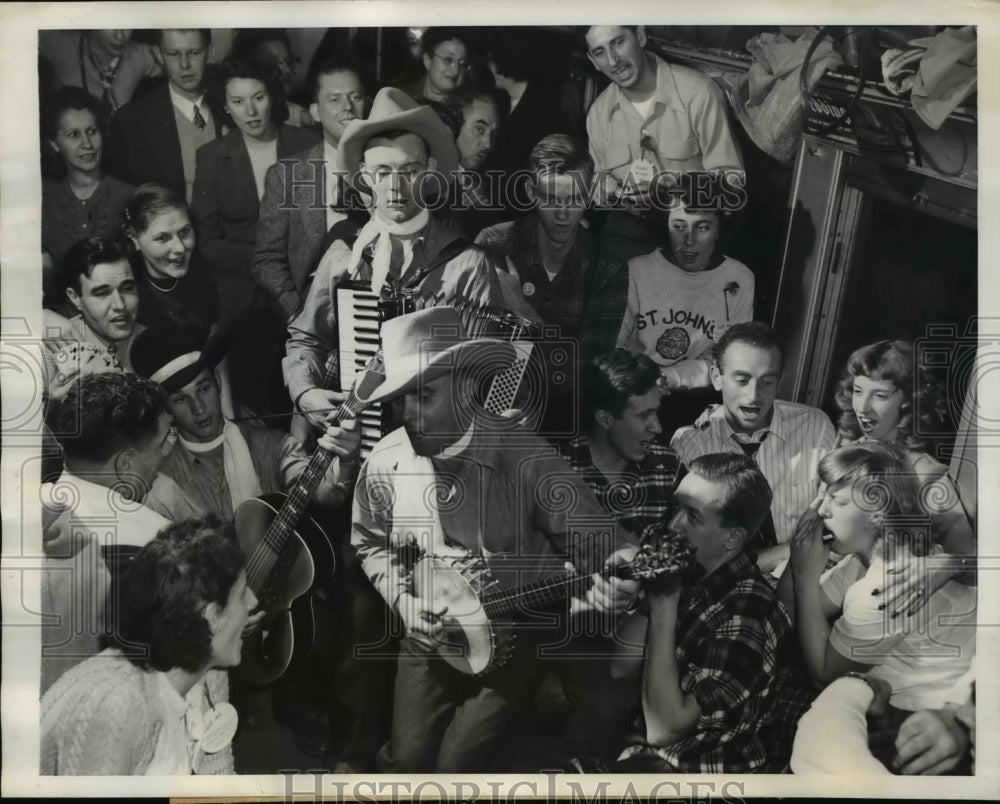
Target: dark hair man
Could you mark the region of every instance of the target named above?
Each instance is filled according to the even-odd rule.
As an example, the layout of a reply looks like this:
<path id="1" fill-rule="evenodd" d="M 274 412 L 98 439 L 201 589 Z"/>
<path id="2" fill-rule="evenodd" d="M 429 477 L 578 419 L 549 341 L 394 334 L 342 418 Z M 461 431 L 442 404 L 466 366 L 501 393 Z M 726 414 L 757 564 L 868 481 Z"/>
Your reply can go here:
<path id="1" fill-rule="evenodd" d="M 767 514 L 771 494 L 766 480 L 750 457 L 728 454 L 708 454 L 695 459 L 675 492 L 679 508 L 670 525 L 691 544 L 704 574 L 696 583 L 683 583 L 678 575 L 665 575 L 644 586 L 649 616 L 634 615 L 625 630 L 628 636 L 639 636 L 645 629 L 645 656 L 642 662 L 641 739 L 625 749 L 615 770 L 622 772 L 683 772 L 706 773 L 781 772 L 788 763 L 796 723 L 813 696 L 790 658 L 795 636 L 787 613 L 745 548 Z M 638 670 L 640 658 L 632 652 L 630 659 L 622 658 L 614 671 L 619 675 Z M 624 652 L 629 639 L 620 641 Z"/>
<path id="2" fill-rule="evenodd" d="M 62 448 L 64 469 L 57 482 L 43 484 L 39 494 L 44 506 L 68 508 L 70 537 L 46 543 L 41 585 L 42 610 L 60 618 L 55 626 L 43 629 L 42 691 L 70 667 L 98 651 L 98 636 L 105 628 L 105 601 L 111 579 L 109 569 L 117 570 L 116 556 L 149 543 L 169 521 L 141 504 L 174 440 L 162 390 L 154 383 L 134 375 L 119 372 L 88 375 L 71 385 L 63 397 L 50 403 L 46 423 Z"/>
<path id="3" fill-rule="evenodd" d="M 661 429 L 657 415 L 662 393 L 658 384 L 659 372 L 655 362 L 643 355 L 634 355 L 622 349 L 616 349 L 586 361 L 581 376 L 584 433 L 568 443 L 562 452 L 570 464 L 581 473 L 604 507 L 621 524 L 637 535 L 647 527 L 664 521 L 673 504 L 673 491 L 682 468 L 677 455 L 659 439 Z"/>
<path id="4" fill-rule="evenodd" d="M 649 207 L 650 182 L 662 172 L 742 170 L 742 160 L 730 130 L 723 92 L 706 76 L 682 65 L 670 64 L 646 48 L 647 37 L 643 26 L 590 26 L 585 36 L 589 60 L 612 83 L 596 99 L 588 111 L 586 125 L 591 152 L 601 179 L 640 210 Z M 655 236 L 646 231 L 638 217 L 621 213 L 612 215 L 606 225 L 606 234 L 622 238 L 625 257 L 635 256 L 657 245 Z"/>
<path id="5" fill-rule="evenodd" d="M 819 488 L 818 465 L 823 455 L 832 448 L 835 436 L 833 425 L 825 414 L 817 408 L 775 399 L 783 367 L 782 350 L 770 328 L 764 323 L 750 322 L 731 326 L 717 342 L 715 364 L 711 370 L 714 388 L 722 392 L 723 404 L 701 418 L 695 425 L 681 428 L 672 437 L 671 446 L 686 465 L 705 453 L 728 452 L 752 456 L 771 486 L 773 497 L 770 513 L 752 545 L 758 552 L 758 563 L 763 571 L 772 571 L 788 558 L 790 542 L 801 514 L 809 507 Z"/>
<path id="6" fill-rule="evenodd" d="M 89 238 L 73 244 L 59 267 L 60 284 L 68 304 L 77 314 L 67 319 L 50 310 L 45 310 L 45 386 L 50 398 L 59 397 L 83 375 L 99 373 L 131 370 L 130 351 L 137 330 L 142 328 L 136 323 L 139 301 L 137 286 L 127 254 L 118 240 L 100 238 Z"/>
<path id="7" fill-rule="evenodd" d="M 301 309 L 311 278 L 322 255 L 325 238 L 331 227 L 348 219 L 343 209 L 344 189 L 339 178 L 344 168 L 338 148 L 347 125 L 364 116 L 365 92 L 358 69 L 345 63 L 323 62 L 313 72 L 310 115 L 322 128 L 323 141 L 287 160 L 281 160 L 268 169 L 256 229 L 256 243 L 251 271 L 255 281 L 271 302 L 281 324 L 287 324 Z"/>

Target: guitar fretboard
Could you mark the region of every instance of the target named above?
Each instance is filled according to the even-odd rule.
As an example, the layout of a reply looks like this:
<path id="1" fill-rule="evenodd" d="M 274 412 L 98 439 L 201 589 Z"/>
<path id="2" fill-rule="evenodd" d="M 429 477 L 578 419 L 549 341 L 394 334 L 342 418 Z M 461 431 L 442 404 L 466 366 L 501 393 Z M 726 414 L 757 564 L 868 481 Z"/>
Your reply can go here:
<path id="1" fill-rule="evenodd" d="M 285 501 L 276 517 L 270 524 L 252 556 L 248 557 L 246 568 L 249 583 L 252 589 L 259 590 L 263 581 L 267 578 L 282 552 L 288 544 L 295 527 L 300 520 L 335 456 L 333 452 L 318 446 L 308 464 L 288 493 Z M 364 391 L 364 398 L 360 396 L 357 389 L 353 389 L 332 419 L 332 424 L 338 425 L 347 419 L 355 419 L 360 411 L 366 407 L 365 400 L 375 388 L 368 388 L 364 383 L 370 378 L 377 377 L 382 369 L 382 355 L 378 354 L 369 361 L 368 374 L 364 375 L 360 384 Z"/>

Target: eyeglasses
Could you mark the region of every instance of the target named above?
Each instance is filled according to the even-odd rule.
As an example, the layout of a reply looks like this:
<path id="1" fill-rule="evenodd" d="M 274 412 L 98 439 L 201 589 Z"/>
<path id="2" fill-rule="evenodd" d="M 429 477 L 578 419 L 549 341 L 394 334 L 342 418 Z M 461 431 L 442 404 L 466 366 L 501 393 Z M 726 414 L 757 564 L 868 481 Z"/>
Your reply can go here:
<path id="1" fill-rule="evenodd" d="M 437 59 L 447 68 L 455 66 L 459 71 L 466 71 L 470 67 L 468 59 L 456 59 L 451 56 L 442 56 L 435 54 L 433 58 Z"/>

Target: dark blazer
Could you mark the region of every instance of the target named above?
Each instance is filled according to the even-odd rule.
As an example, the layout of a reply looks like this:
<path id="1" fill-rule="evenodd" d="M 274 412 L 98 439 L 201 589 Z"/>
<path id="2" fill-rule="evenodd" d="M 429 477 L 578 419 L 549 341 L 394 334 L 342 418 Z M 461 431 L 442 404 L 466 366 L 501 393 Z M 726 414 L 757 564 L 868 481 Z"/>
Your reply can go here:
<path id="1" fill-rule="evenodd" d="M 171 100 L 167 82 L 163 80 L 158 85 L 123 106 L 112 118 L 109 160 L 109 170 L 123 180 L 135 185 L 152 182 L 167 185 L 185 197 L 186 188 L 180 144 L 177 133 L 174 107 Z M 216 138 L 221 133 L 218 115 L 212 115 Z"/>
<path id="2" fill-rule="evenodd" d="M 499 170 L 509 173 L 526 168 L 531 151 L 542 138 L 550 134 L 571 134 L 580 136 L 583 128 L 581 121 L 574 121 L 565 111 L 564 94 L 570 90 L 565 81 L 539 79 L 530 80 L 521 99 L 499 131 L 497 141 L 484 166 L 483 170 Z"/>
<path id="3" fill-rule="evenodd" d="M 289 159 L 279 161 L 268 170 L 256 231 L 256 242 L 252 272 L 254 280 L 271 301 L 282 322 L 290 320 L 302 306 L 313 274 L 323 253 L 327 231 L 324 159 L 324 146 L 321 142 Z M 341 193 L 343 209 L 351 217 L 368 217 L 356 211 L 350 212 L 352 206 L 356 207 L 349 193 Z"/>
<path id="4" fill-rule="evenodd" d="M 198 247 L 204 259 L 215 271 L 250 278 L 250 269 L 253 262 L 256 226 L 259 214 L 259 202 L 250 159 L 241 132 L 236 128 L 223 137 L 201 147 L 196 154 L 197 166 L 190 212 L 197 223 Z M 278 128 L 277 159 L 287 159 L 316 143 L 321 137 L 320 131 L 284 125 Z"/>

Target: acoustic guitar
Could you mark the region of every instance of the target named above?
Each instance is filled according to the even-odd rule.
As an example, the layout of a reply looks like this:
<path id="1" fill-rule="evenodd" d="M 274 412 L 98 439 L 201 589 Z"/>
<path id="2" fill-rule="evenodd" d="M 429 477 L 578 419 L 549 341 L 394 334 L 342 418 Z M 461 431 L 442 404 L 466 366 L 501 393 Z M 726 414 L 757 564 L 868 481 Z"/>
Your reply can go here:
<path id="1" fill-rule="evenodd" d="M 244 639 L 240 676 L 251 683 L 264 684 L 274 682 L 310 652 L 314 640 L 315 622 L 312 593 L 318 579 L 332 576 L 336 563 L 334 549 L 326 535 L 314 519 L 305 515 L 307 507 L 334 457 L 334 453 L 317 446 L 307 466 L 287 494 L 276 493 L 245 501 L 235 511 L 235 526 L 239 543 L 245 554 L 248 584 L 254 592 L 265 615 L 261 627 Z M 365 408 L 367 399 L 384 380 L 384 365 L 380 349 L 368 362 L 356 379 L 351 391 L 333 418 L 335 424 L 357 416 Z"/>
<path id="2" fill-rule="evenodd" d="M 517 613 L 548 606 L 587 588 L 592 576 L 572 573 L 512 589 L 501 588 L 482 557 L 470 554 L 465 556 L 426 556 L 417 560 L 413 568 L 414 595 L 448 606 L 441 622 L 441 631 L 433 644 L 425 641 L 450 665 L 463 674 L 477 676 L 485 674 L 503 665 L 511 656 L 515 643 Z M 682 574 L 694 567 L 694 552 L 687 540 L 675 533 L 663 530 L 644 544 L 632 561 L 602 570 L 602 575 L 647 582 L 665 574 Z"/>

